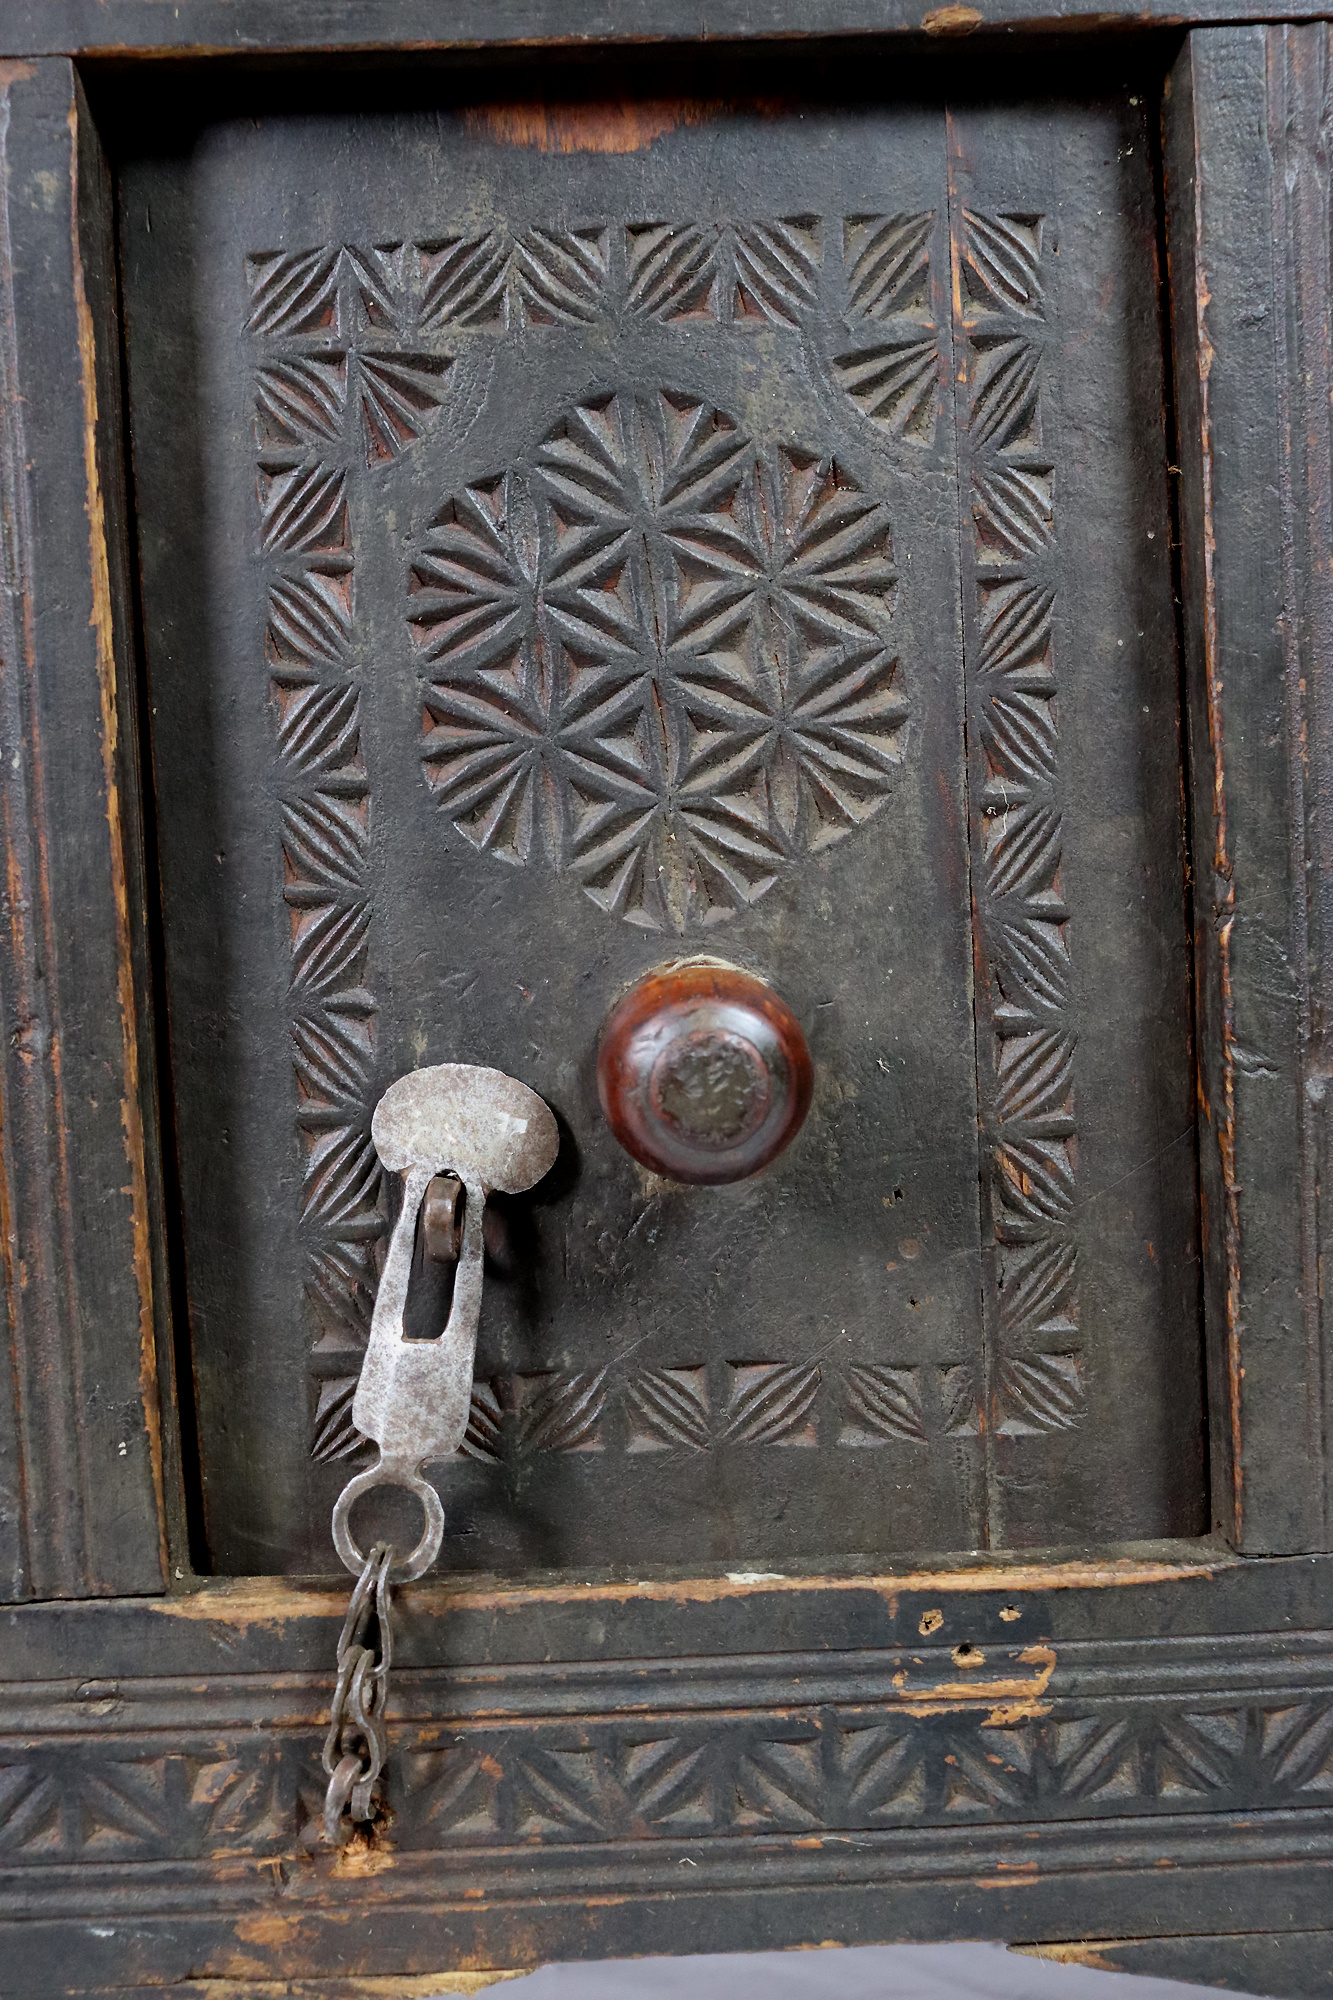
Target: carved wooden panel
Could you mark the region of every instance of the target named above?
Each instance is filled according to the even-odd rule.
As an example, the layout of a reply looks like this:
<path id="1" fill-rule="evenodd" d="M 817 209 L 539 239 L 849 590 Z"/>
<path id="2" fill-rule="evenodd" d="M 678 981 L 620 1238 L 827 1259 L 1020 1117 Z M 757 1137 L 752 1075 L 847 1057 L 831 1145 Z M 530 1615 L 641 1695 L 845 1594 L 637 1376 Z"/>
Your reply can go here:
<path id="1" fill-rule="evenodd" d="M 561 1161 L 533 1201 L 496 1205 L 469 1441 L 442 1477 L 454 1567 L 639 1559 L 773 1562 L 847 1548 L 944 1547 L 1186 1530 L 1198 1521 L 1197 1352 L 1190 1347 L 1192 1214 L 1169 578 L 1131 539 L 1140 515 L 1165 527 L 1153 271 L 1126 276 L 1122 246 L 1153 241 L 1151 177 L 1104 183 L 1099 137 L 1014 146 L 1025 114 L 820 108 L 804 120 L 737 112 L 623 155 L 533 153 L 484 119 L 370 121 L 365 186 L 335 173 L 339 121 L 214 128 L 191 158 L 129 173 L 124 221 L 180 1147 L 204 1489 L 215 1558 L 224 1568 L 327 1567 L 326 1510 L 360 1445 L 349 1412 L 392 1201 L 369 1143 L 369 1109 L 391 1077 L 424 1060 L 490 1060 L 541 1089 L 564 1122 Z M 599 1023 L 626 983 L 674 954 L 716 950 L 772 978 L 802 1019 L 817 1061 L 815 1105 L 802 1139 L 766 1176 L 728 1190 L 685 1190 L 641 1176 L 601 1124 L 591 1080 Z M 1127 964 L 1117 1010 L 1079 974 L 1077 885 L 1103 951 Z M 1147 763 L 1130 694 L 1158 670 L 1167 752 Z M 174 335 L 187 267 L 209 301 L 197 350 Z M 1099 598 L 1077 574 L 1093 535 L 1115 552 Z M 1150 1270 L 1133 1324 L 1119 1323 L 1118 1269 Z M 1096 106 L 1095 131 L 1142 132 L 1139 106 Z M 1084 695 L 1111 644 L 1119 711 Z M 1142 1101 L 1171 1129 L 1138 1161 Z M 1153 1423 L 1174 1449 L 1140 1459 L 1131 1440 Z M 1183 1144 L 1184 1171 L 1165 1187 L 1153 1164 Z M 1104 1252 L 1080 1247 L 1089 1202 Z M 1100 341 L 1096 378 L 1069 356 Z M 1081 805 L 1066 802 L 1069 735 Z M 205 781 L 184 751 L 211 742 Z M 709 159 L 732 161 L 725 201 Z"/>

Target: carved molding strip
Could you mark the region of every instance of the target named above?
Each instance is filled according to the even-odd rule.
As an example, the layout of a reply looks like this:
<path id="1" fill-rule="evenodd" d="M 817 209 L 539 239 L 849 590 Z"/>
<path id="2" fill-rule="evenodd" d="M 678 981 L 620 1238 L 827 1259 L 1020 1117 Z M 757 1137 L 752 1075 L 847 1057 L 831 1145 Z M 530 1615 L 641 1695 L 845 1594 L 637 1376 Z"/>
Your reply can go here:
<path id="1" fill-rule="evenodd" d="M 1150 1644 L 932 1648 L 895 1652 L 491 1669 L 484 1673 L 402 1670 L 390 1723 L 392 1843 L 399 1854 L 503 1849 L 515 1843 L 609 1845 L 608 1867 L 625 1867 L 645 1843 L 727 1842 L 737 1834 L 846 1834 L 1114 1819 L 1118 1833 L 1139 1815 L 1293 1814 L 1312 1831 L 1311 1811 L 1333 1805 L 1333 1704 L 1327 1635 L 1284 1635 Z M 322 1677 L 279 1674 L 24 1690 L 0 1746 L 0 1859 L 11 1866 L 183 1859 L 298 1852 L 318 1841 Z"/>
<path id="2" fill-rule="evenodd" d="M 514 1911 L 544 1925 L 614 1898 L 629 1922 L 627 1942 L 666 1907 L 672 1926 L 655 1933 L 668 1950 L 683 1913 L 691 1921 L 705 1912 L 699 1901 L 682 1910 L 682 1896 L 782 1893 L 801 1915 L 831 1897 L 845 1910 L 890 1894 L 919 1905 L 923 1896 L 955 1924 L 960 1908 L 985 1925 L 995 1890 L 1025 1889 L 1022 1906 L 1031 1914 L 1027 1883 L 1059 1920 L 1094 1876 L 1117 1886 L 1127 1918 L 1154 1868 L 1170 1865 L 1172 1885 L 1185 1893 L 1218 1895 L 1224 1909 L 1246 1894 L 1296 1895 L 1314 1913 L 1333 1857 L 1333 1812 L 1304 1804 L 1296 1809 L 1167 1811 L 1083 1822 L 1039 1820 L 997 1828 L 975 1823 L 933 1827 L 886 1825 L 849 1834 L 769 1831 L 762 1840 L 684 1834 L 648 1842 L 526 1841 L 509 1846 L 454 1846 L 376 1853 L 377 1869 L 330 1879 L 331 1863 L 297 1842 L 282 1850 L 171 1856 L 145 1868 L 127 1868 L 119 1857 L 14 1868 L 0 1884 L 0 1919 L 47 1923 L 43 1950 L 83 1945 L 86 1924 L 164 1920 L 194 1952 L 188 1963 L 228 1973 L 236 1963 L 234 1943 L 216 1951 L 217 1921 L 252 1919 L 286 1937 L 319 1921 L 320 1899 L 374 1922 L 376 1945 L 404 1952 L 428 1924 L 445 1924 L 492 1955 Z M 280 1947 L 262 1962 L 285 1978 L 302 1969 Z M 555 1928 L 550 1957 L 576 1932 Z"/>
<path id="3" fill-rule="evenodd" d="M 980 802 L 973 812 L 974 884 L 979 920 L 979 1078 L 995 1266 L 989 1313 L 989 1425 L 993 1433 L 1039 1431 L 1066 1422 L 1085 1405 L 1074 1239 L 1076 1152 L 1072 1072 L 1075 1038 L 1066 1014 L 1070 980 L 1069 919 L 1061 881 L 1058 672 L 1053 647 L 1056 564 L 1055 466 L 1043 433 L 1047 319 L 1042 216 L 964 210 L 954 232 L 965 396 L 962 438 L 969 491 L 973 593 L 966 609 L 971 777 Z"/>
<path id="4" fill-rule="evenodd" d="M 880 1448 L 978 1436 L 980 1399 L 976 1370 L 967 1363 L 880 1362 L 835 1368 L 822 1363 L 767 1360 L 706 1365 L 700 1362 L 635 1370 L 537 1371 L 494 1376 L 474 1383 L 470 1421 L 461 1452 L 471 1460 L 498 1462 L 553 1450 L 593 1454 L 697 1453 L 746 1446 Z M 350 1423 L 356 1375 L 328 1378 L 320 1392 L 320 1424 L 312 1450 L 321 1461 L 350 1457 L 368 1447 Z M 1087 1417 L 1082 1395 L 1071 1394 L 1001 1416 L 1001 1431 L 1025 1434 L 1074 1429 Z"/>

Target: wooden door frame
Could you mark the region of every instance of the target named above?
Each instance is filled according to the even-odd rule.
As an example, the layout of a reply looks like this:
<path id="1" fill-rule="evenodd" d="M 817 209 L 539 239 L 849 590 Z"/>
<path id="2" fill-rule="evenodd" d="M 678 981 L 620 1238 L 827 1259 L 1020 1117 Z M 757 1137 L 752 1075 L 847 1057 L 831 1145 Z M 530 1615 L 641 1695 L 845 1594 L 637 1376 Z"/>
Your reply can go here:
<path id="1" fill-rule="evenodd" d="M 1242 6 L 1201 13 L 1174 58 L 1163 108 L 1179 462 L 1184 654 L 1190 729 L 1214 1535 L 1203 1542 L 797 1575 L 433 1581 L 404 1592 L 389 1829 L 334 1861 L 312 1835 L 320 1734 L 344 1592 L 337 1584 L 195 1576 L 180 1468 L 158 1132 L 109 175 L 81 79 L 94 65 L 365 53 L 367 11 L 344 0 L 16 0 L 0 23 L 0 476 L 10 530 L 1 545 L 0 790 L 10 874 L 2 950 L 3 1228 L 15 1371 L 20 1597 L 0 1618 L 6 1709 L 0 1775 L 0 1992 L 149 1991 L 208 1978 L 345 1995 L 365 1973 L 435 1991 L 447 1973 L 584 1956 L 959 1936 L 1101 1941 L 1103 1961 L 1194 1967 L 1239 1980 L 1267 1932 L 1284 1993 L 1320 1990 L 1333 1856 L 1333 1595 L 1321 1259 L 1325 1107 L 1323 907 L 1333 876 L 1329 798 L 1329 188 L 1318 129 L 1329 57 L 1324 25 L 1244 25 Z M 669 0 L 609 11 L 587 0 L 458 1 L 446 31 L 431 0 L 380 0 L 374 49 L 443 55 L 626 42 L 848 40 L 882 55 L 974 26 L 975 9 L 768 4 L 713 0 L 684 37 Z M 1076 26 L 1081 7 L 1033 21 L 1016 0 L 979 29 L 1048 36 Z"/>

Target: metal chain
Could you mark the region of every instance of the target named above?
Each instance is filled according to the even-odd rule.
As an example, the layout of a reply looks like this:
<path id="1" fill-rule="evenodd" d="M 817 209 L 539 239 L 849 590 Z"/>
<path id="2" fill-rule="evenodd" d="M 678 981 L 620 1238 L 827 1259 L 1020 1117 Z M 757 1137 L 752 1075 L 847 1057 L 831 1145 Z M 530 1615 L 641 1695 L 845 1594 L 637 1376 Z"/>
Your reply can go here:
<path id="1" fill-rule="evenodd" d="M 329 1778 L 323 1814 L 324 1837 L 333 1845 L 343 1845 L 352 1833 L 351 1822 L 368 1822 L 376 1816 L 373 1794 L 386 1757 L 385 1711 L 392 1654 L 391 1609 L 388 1576 L 395 1556 L 391 1545 L 381 1542 L 372 1546 L 353 1591 L 338 1646 L 336 1688 L 321 1762 Z M 372 1618 L 376 1625 L 376 1647 L 365 1643 Z"/>

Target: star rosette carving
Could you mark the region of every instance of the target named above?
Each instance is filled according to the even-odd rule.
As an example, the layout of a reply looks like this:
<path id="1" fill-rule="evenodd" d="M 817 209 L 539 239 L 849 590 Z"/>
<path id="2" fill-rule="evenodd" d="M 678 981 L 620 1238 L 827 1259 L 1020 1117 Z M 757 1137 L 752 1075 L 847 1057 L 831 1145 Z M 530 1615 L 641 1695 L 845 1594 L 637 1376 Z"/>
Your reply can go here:
<path id="1" fill-rule="evenodd" d="M 849 836 L 883 807 L 902 759 L 908 710 L 890 637 L 897 578 L 888 512 L 830 456 L 788 445 L 762 452 L 730 415 L 682 392 L 605 393 L 572 406 L 522 464 L 450 495 L 411 554 L 409 626 L 425 672 L 423 755 L 427 777 L 450 821 L 473 846 L 515 866 L 544 861 L 571 876 L 607 911 L 646 929 L 677 932 L 729 919 L 761 898 L 797 858 Z"/>

